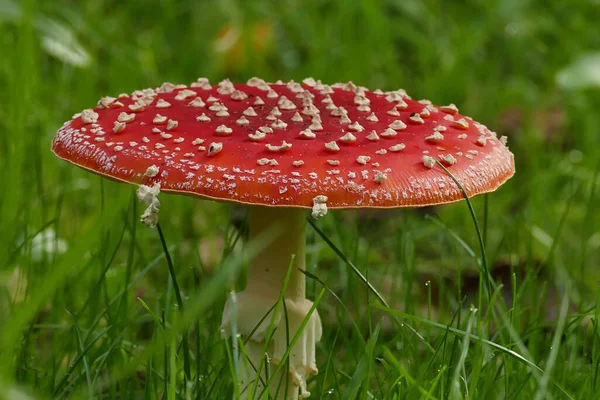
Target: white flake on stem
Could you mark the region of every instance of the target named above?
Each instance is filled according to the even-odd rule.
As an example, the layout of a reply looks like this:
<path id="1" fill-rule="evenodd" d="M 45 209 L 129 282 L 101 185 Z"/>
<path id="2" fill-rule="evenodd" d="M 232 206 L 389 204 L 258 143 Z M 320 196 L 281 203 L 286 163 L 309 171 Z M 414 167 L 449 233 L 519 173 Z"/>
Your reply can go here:
<path id="1" fill-rule="evenodd" d="M 152 186 L 140 185 L 137 191 L 137 195 L 139 200 L 148 206 L 147 208 L 141 216 L 140 221 L 147 226 L 151 228 L 155 228 L 158 221 L 158 216 L 160 209 L 160 202 L 158 199 L 158 195 L 160 192 L 160 183 L 156 183 Z"/>

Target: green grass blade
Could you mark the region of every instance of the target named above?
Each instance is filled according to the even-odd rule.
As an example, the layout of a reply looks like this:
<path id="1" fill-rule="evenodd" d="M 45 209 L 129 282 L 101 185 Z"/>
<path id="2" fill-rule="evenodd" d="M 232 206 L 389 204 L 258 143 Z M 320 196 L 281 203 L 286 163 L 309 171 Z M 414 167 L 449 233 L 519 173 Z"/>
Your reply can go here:
<path id="1" fill-rule="evenodd" d="M 451 333 L 460 337 L 464 337 L 468 334 L 465 331 L 422 318 L 415 316 L 374 303 L 372 306 L 378 308 L 387 313 L 434 327 L 439 329 L 446 330 Z M 480 337 L 476 335 L 470 335 L 470 339 L 476 342 L 487 345 L 517 360 L 525 365 L 530 369 L 544 374 L 544 370 L 534 363 L 516 352 L 503 346 L 491 341 Z M 574 399 L 561 385 L 553 380 L 550 381 L 569 399 Z"/>
<path id="2" fill-rule="evenodd" d="M 178 305 L 180 313 L 184 315 L 184 304 L 179 287 L 175 270 L 165 238 L 159 223 L 156 227 L 158 232 L 163 250 L 164 251 L 170 274 Z M 188 335 L 187 328 L 182 334 L 183 349 L 184 371 L 186 380 L 189 381 L 192 379 L 191 374 L 191 365 Z"/>
<path id="3" fill-rule="evenodd" d="M 363 386 L 363 385 L 368 387 L 368 380 L 369 376 L 368 374 L 370 369 L 369 365 L 371 364 L 374 357 L 374 351 L 381 329 L 381 325 L 377 324 L 367 343 L 364 353 L 357 366 L 348 387 L 347 396 L 348 399 L 354 399 L 358 398 L 359 391 Z"/>

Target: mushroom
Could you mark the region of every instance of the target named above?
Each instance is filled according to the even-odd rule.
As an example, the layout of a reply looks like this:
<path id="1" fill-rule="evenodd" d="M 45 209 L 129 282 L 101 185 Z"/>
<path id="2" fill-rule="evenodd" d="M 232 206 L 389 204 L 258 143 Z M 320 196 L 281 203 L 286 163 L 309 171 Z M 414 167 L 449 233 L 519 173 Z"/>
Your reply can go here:
<path id="1" fill-rule="evenodd" d="M 349 84 L 324 85 L 308 78 L 302 84 L 268 83 L 255 77 L 247 84 L 223 84 L 211 87 L 204 78 L 204 84 L 135 92 L 120 100 L 125 107 L 135 112 L 135 118 L 118 118 L 122 110 L 113 103 L 85 110 L 63 125 L 53 140 L 52 149 L 57 156 L 88 170 L 119 181 L 143 185 L 142 195 L 149 207 L 143 218 L 155 224 L 160 203 L 155 199 L 158 191 L 191 195 L 200 198 L 248 205 L 250 241 L 277 227 L 277 236 L 249 262 L 248 286 L 227 301 L 220 329 L 225 337 L 231 335 L 233 318 L 237 315 L 237 331 L 247 339 L 246 354 L 241 356 L 239 382 L 242 388 L 257 383 L 260 392 L 287 350 L 286 334 L 294 338 L 313 303 L 305 298 L 305 230 L 307 210 L 311 210 L 313 217 L 323 217 L 329 209 L 416 207 L 461 201 L 464 196 L 453 180 L 438 163 L 443 163 L 470 196 L 495 190 L 514 174 L 514 159 L 504 142 L 486 127 L 458 113 L 456 107 L 428 107 L 429 113 L 422 113 L 423 103 L 411 100 L 402 89 L 384 93 Z M 321 322 L 316 310 L 310 316 L 289 358 L 289 391 L 278 395 L 277 399 L 294 399 L 307 396 L 306 379 L 317 372 L 315 345 L 321 337 Z M 292 258 L 291 275 L 284 294 L 287 319 L 273 312 Z M 272 342 L 265 346 L 265 335 L 271 321 L 277 326 Z M 256 372 L 266 346 L 271 363 L 264 363 L 266 371 Z M 207 102 L 190 104 L 189 98 L 206 98 Z M 323 129 L 313 130 L 309 127 L 315 118 Z M 273 113 L 280 122 L 278 129 L 272 129 Z M 275 397 L 276 378 L 269 389 Z M 298 110 L 311 117 L 299 118 Z M 167 136 L 160 124 L 166 121 Z"/>

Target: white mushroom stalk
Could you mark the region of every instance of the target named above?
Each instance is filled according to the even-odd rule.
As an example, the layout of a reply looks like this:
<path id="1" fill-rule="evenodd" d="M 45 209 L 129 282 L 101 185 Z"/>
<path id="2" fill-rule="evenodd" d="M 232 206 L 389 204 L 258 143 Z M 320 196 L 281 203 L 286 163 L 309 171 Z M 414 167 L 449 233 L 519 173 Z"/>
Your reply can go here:
<path id="1" fill-rule="evenodd" d="M 306 381 L 309 376 L 318 372 L 315 360 L 315 348 L 322 335 L 321 321 L 315 309 L 309 316 L 313 303 L 305 298 L 305 276 L 299 269 L 305 269 L 305 239 L 306 211 L 301 209 L 285 208 L 250 207 L 249 216 L 249 241 L 253 242 L 270 230 L 276 230 L 277 236 L 249 262 L 247 288 L 229 298 L 224 309 L 221 331 L 224 337 L 230 337 L 233 333 L 233 319 L 236 315 L 236 331 L 247 342 L 239 357 L 239 369 L 237 379 L 242 399 L 249 399 L 267 390 L 273 399 L 284 400 L 306 398 L 311 394 L 306 390 Z M 289 354 L 289 371 L 281 367 L 279 376 L 273 376 L 288 347 L 288 343 L 295 337 L 306 318 L 307 322 Z M 286 318 L 283 307 L 272 308 L 278 301 L 293 256 L 291 271 L 284 295 Z M 266 343 L 269 326 L 276 327 L 271 339 Z"/>

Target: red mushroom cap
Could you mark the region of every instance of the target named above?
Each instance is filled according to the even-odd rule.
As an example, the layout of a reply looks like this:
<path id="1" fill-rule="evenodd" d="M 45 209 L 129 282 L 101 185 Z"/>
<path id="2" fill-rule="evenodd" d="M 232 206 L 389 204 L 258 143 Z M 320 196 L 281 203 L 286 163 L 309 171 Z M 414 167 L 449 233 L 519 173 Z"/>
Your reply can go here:
<path id="1" fill-rule="evenodd" d="M 425 100 L 414 101 L 402 90 L 389 92 L 371 91 L 352 83 L 327 85 L 309 78 L 300 83 L 293 82 L 269 84 L 258 78 L 251 78 L 247 84 L 232 84 L 228 79 L 212 87 L 204 77 L 190 86 L 166 84 L 155 90 L 147 89 L 114 98 L 102 98 L 96 108 L 85 110 L 63 125 L 53 140 L 52 149 L 58 157 L 109 178 L 131 183 L 152 185 L 160 182 L 162 192 L 180 193 L 218 200 L 270 206 L 312 207 L 315 196 L 325 195 L 328 208 L 403 207 L 433 205 L 461 200 L 463 195 L 451 178 L 434 160 L 442 162 L 463 186 L 469 196 L 494 190 L 514 174 L 514 159 L 503 138 L 498 139 L 487 127 L 460 114 L 454 105 L 438 107 Z"/>

